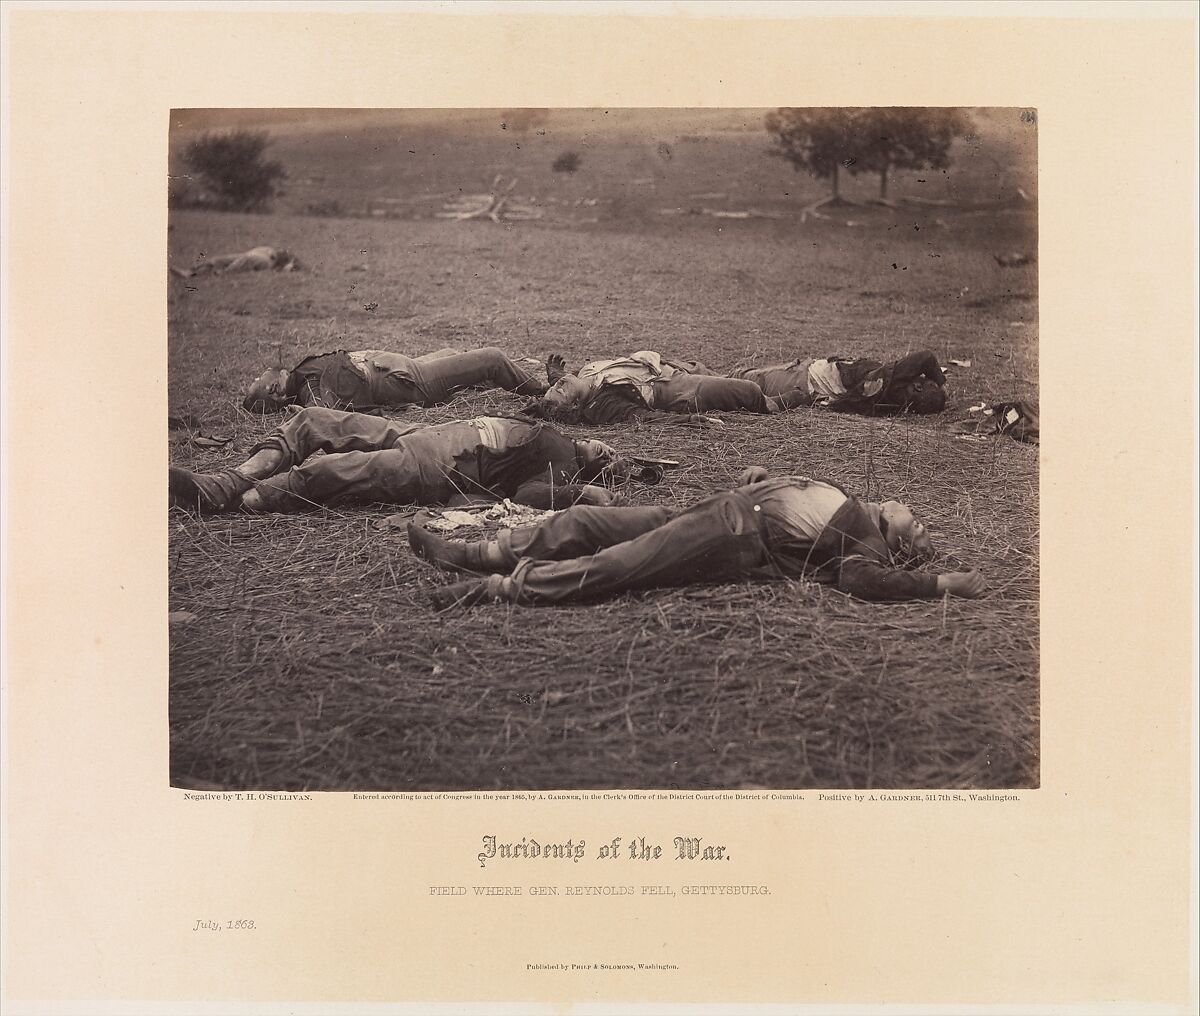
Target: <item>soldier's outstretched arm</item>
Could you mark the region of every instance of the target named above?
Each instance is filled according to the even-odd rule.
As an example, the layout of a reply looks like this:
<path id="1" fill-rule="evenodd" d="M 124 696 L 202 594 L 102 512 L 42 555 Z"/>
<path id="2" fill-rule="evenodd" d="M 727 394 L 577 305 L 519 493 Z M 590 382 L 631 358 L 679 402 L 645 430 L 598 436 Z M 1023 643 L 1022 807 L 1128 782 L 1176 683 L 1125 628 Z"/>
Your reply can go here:
<path id="1" fill-rule="evenodd" d="M 899 382 L 904 383 L 922 376 L 927 377 L 939 385 L 945 385 L 947 380 L 936 356 L 931 350 L 925 349 L 910 354 L 897 361 L 893 369 L 893 383 Z"/>
<path id="2" fill-rule="evenodd" d="M 935 575 L 898 569 L 863 557 L 852 557 L 843 561 L 840 568 L 837 585 L 840 590 L 861 599 L 876 601 L 890 601 L 939 597 L 947 594 L 978 599 L 983 593 L 986 584 L 981 574 L 976 570 Z"/>
<path id="3" fill-rule="evenodd" d="M 592 484 L 582 484 L 552 485 L 544 481 L 528 481 L 520 486 L 511 498 L 515 502 L 543 510 L 564 508 L 576 504 L 599 506 L 610 506 L 618 503 L 619 497 L 601 486 Z"/>

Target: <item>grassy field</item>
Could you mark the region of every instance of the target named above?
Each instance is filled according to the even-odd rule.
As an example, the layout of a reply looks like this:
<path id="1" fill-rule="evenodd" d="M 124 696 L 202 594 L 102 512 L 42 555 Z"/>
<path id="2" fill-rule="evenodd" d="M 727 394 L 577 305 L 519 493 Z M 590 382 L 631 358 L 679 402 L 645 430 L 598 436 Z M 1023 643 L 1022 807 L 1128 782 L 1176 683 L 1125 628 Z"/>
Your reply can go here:
<path id="1" fill-rule="evenodd" d="M 1026 787 L 1038 784 L 1038 450 L 1007 439 L 958 441 L 949 425 L 978 400 L 1037 395 L 1037 265 L 1001 269 L 992 254 L 1036 248 L 1036 205 L 1010 200 L 1016 186 L 1035 196 L 1034 160 L 1010 114 L 986 113 L 947 175 L 902 174 L 892 192 L 958 205 L 854 206 L 800 223 L 798 212 L 824 188 L 764 154 L 767 137 L 750 114 L 730 113 L 717 125 L 631 114 L 606 133 L 602 114 L 550 115 L 543 134 L 447 125 L 430 116 L 294 119 L 274 125 L 274 154 L 290 171 L 289 193 L 269 217 L 175 210 L 167 243 L 173 265 L 265 243 L 288 247 L 309 270 L 173 280 L 168 304 L 170 412 L 197 416 L 208 433 L 234 435 L 226 449 L 199 448 L 171 431 L 170 461 L 203 470 L 234 464 L 275 421 L 242 413 L 239 393 L 263 366 L 334 348 L 421 351 L 497 344 L 516 358 L 562 351 L 571 363 L 648 347 L 724 368 L 812 353 L 894 357 L 923 346 L 972 366 L 952 369 L 949 410 L 939 418 L 873 420 L 807 410 L 776 417 L 727 416 L 722 430 L 655 427 L 599 431 L 621 450 L 682 459 L 663 485 L 628 489 L 632 503 L 682 504 L 731 485 L 745 464 L 836 479 L 858 495 L 902 498 L 927 520 L 941 555 L 934 570 L 981 567 L 990 587 L 985 599 L 874 605 L 807 583 L 740 584 L 645 593 L 582 608 L 489 608 L 434 614 L 426 597 L 447 578 L 410 557 L 403 531 L 379 524 L 395 507 L 344 506 L 305 516 L 170 516 L 170 610 L 195 616 L 171 625 L 171 777 L 176 786 L 299 789 Z M 520 178 L 516 192 L 545 212 L 539 221 L 497 224 L 432 218 L 456 192 L 478 192 L 496 172 Z M 408 409 L 405 420 L 431 422 L 518 410 L 523 401 L 504 392 L 474 392 L 436 409 Z M 551 173 L 550 161 L 564 149 L 584 153 L 578 174 Z M 703 209 L 761 210 L 779 218 L 716 218 Z M 176 147 L 214 117 L 179 118 Z M 336 204 L 342 216 L 298 214 Z M 866 178 L 851 193 L 870 195 Z"/>

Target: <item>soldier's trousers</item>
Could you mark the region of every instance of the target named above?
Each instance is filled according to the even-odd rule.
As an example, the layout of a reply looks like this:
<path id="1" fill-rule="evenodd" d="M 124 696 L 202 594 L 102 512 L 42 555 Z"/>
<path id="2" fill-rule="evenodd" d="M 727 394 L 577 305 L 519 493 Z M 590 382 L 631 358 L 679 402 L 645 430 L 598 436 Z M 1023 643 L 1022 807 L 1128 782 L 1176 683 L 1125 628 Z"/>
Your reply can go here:
<path id="1" fill-rule="evenodd" d="M 309 511 L 341 499 L 394 504 L 440 503 L 457 492 L 448 475 L 447 461 L 453 463 L 454 446 L 478 441 L 478 431 L 468 422 L 432 427 L 399 423 L 378 417 L 311 406 L 294 414 L 255 448 L 279 451 L 284 456 L 277 475 L 255 485 L 265 510 L 281 512 Z"/>
<path id="2" fill-rule="evenodd" d="M 518 394 L 537 396 L 545 389 L 544 384 L 512 361 L 503 351 L 495 347 L 485 347 L 464 352 L 438 356 L 434 359 L 418 361 L 419 385 L 421 398 L 412 400 L 429 406 L 448 401 L 456 392 L 470 388 L 499 388 Z"/>
<path id="3" fill-rule="evenodd" d="M 568 509 L 535 527 L 501 532 L 500 548 L 517 561 L 511 576 L 493 576 L 489 581 L 495 594 L 512 602 L 543 604 L 597 599 L 621 592 L 742 578 L 766 562 L 767 556 L 760 518 L 746 496 L 733 491 L 711 496 L 679 514 L 663 508 L 614 508 L 581 506 Z"/>
<path id="4" fill-rule="evenodd" d="M 682 413 L 729 412 L 747 412 L 765 414 L 771 412 L 764 390 L 750 380 L 706 375 L 691 375 L 679 374 L 667 380 L 654 383 L 653 408 L 664 411 Z"/>

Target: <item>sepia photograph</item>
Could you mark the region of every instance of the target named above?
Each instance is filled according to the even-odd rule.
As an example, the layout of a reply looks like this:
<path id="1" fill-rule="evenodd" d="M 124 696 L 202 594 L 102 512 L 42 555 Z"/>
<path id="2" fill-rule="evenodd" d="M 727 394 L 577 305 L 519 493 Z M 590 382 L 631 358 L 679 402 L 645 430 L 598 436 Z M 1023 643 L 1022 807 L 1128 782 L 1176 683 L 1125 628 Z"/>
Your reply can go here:
<path id="1" fill-rule="evenodd" d="M 27 1016 L 413 1012 L 1196 1012 L 1196 417 L 1196 8 L 1182 3 L 828 4 L 537 0 L 55 6 L 19 0 L 1 5 L 2 269 L 3 676 L 0 680 L 0 1011 Z M 1158 364 L 1150 409 L 1129 400 L 1130 360 L 1151 344 Z M 68 405 L 45 382 L 67 369 L 75 382 Z"/>
<path id="2" fill-rule="evenodd" d="M 759 108 L 177 109 L 170 111 L 168 224 L 170 784 L 195 790 L 845 789 L 1001 789 L 1039 786 L 1038 186 L 1036 109 L 880 106 Z"/>

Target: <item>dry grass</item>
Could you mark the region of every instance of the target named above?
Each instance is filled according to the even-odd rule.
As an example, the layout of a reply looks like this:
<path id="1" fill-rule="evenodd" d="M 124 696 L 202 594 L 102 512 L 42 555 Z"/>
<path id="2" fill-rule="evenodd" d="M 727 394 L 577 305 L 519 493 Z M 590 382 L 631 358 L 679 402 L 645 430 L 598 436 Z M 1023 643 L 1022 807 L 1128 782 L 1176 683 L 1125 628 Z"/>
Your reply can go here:
<path id="1" fill-rule="evenodd" d="M 1013 787 L 1035 783 L 1037 751 L 1037 525 L 1032 450 L 1001 438 L 989 447 L 952 441 L 927 421 L 891 425 L 815 412 L 736 421 L 737 436 L 673 427 L 605 435 L 622 445 L 683 458 L 686 465 L 657 487 L 630 491 L 636 500 L 680 505 L 731 482 L 744 462 L 843 478 L 854 487 L 901 494 L 929 520 L 943 555 L 939 567 L 982 567 L 992 587 L 987 600 L 872 605 L 805 583 L 741 584 L 632 595 L 588 607 L 544 609 L 496 607 L 434 615 L 425 596 L 446 578 L 409 556 L 402 532 L 376 528 L 384 509 L 345 508 L 302 517 L 246 516 L 208 520 L 172 513 L 172 606 L 200 616 L 172 633 L 172 764 L 177 780 L 250 787 L 396 789 L 607 787 Z M 1013 486 L 1013 469 L 1031 473 L 1024 489 Z M 457 415 L 445 407 L 428 413 L 432 419 Z"/>
<path id="2" fill-rule="evenodd" d="M 571 361 L 644 347 L 703 358 L 714 368 L 805 353 L 896 354 L 928 344 L 943 357 L 971 357 L 974 366 L 953 378 L 952 412 L 938 419 L 869 420 L 809 410 L 771 418 L 729 416 L 721 431 L 661 426 L 595 432 L 622 450 L 683 460 L 660 486 L 628 490 L 633 503 L 683 504 L 731 484 L 746 464 L 837 479 L 859 495 L 901 497 L 927 520 L 941 554 L 934 568 L 980 567 L 990 583 L 986 599 L 870 605 L 808 583 L 745 583 L 628 595 L 584 608 L 480 608 L 435 615 L 426 596 L 448 578 L 411 557 L 402 531 L 377 527 L 394 506 L 339 507 L 304 516 L 170 517 L 170 603 L 197 619 L 171 626 L 171 773 L 176 785 L 297 789 L 881 787 L 1025 787 L 1038 784 L 1038 452 L 1002 437 L 982 444 L 955 440 L 947 423 L 977 400 L 1036 392 L 1036 321 L 1029 304 L 1002 298 L 1009 290 L 1036 294 L 1036 268 L 1004 272 L 989 255 L 1022 242 L 995 230 L 1032 230 L 1032 219 L 983 228 L 978 217 L 938 234 L 935 260 L 916 231 L 817 224 L 798 235 L 775 222 L 671 225 L 666 232 L 634 233 L 617 221 L 589 234 L 524 225 L 359 222 L 192 214 L 174 216 L 173 256 L 276 241 L 315 266 L 308 274 L 212 278 L 171 292 L 171 412 L 192 412 L 236 440 L 227 450 L 200 450 L 175 438 L 171 460 L 203 469 L 236 462 L 274 420 L 252 420 L 237 408 L 241 386 L 264 363 L 336 346 L 424 351 L 445 344 L 498 344 L 517 356 L 563 350 Z M 517 410 L 522 401 L 503 392 L 480 392 L 403 418 L 429 422 Z"/>

